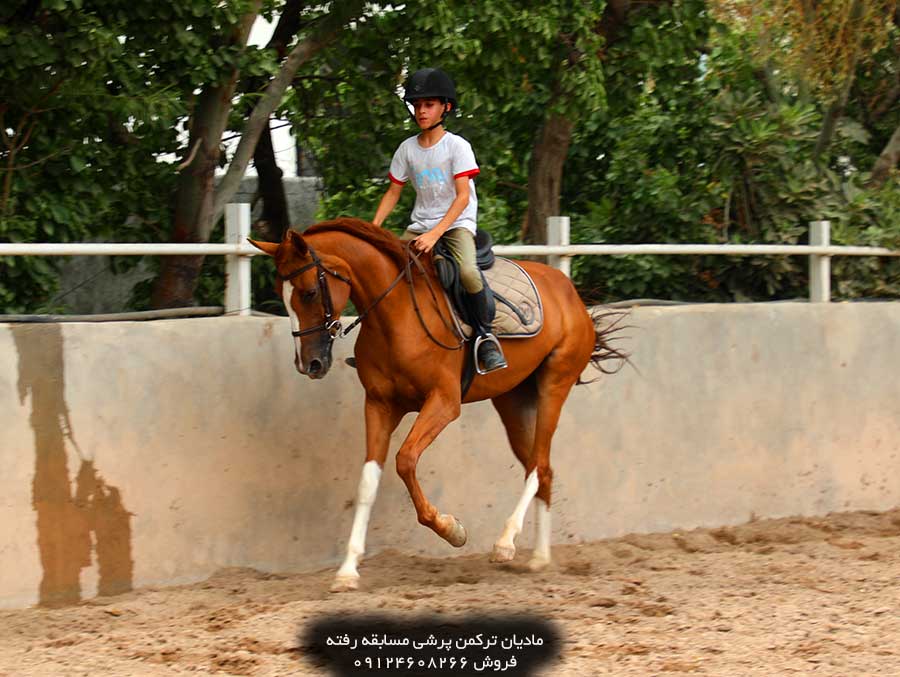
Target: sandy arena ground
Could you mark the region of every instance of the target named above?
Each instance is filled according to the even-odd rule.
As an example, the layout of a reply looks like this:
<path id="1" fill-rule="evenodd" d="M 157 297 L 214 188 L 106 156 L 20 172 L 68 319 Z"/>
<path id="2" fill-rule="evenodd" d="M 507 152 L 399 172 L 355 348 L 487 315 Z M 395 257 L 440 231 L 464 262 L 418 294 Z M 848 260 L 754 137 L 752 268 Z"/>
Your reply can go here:
<path id="1" fill-rule="evenodd" d="M 554 620 L 563 640 L 560 660 L 540 674 L 568 676 L 601 675 L 644 676 L 692 673 L 725 677 L 801 675 L 841 676 L 900 675 L 900 508 L 884 513 L 855 512 L 810 519 L 761 520 L 737 527 L 634 536 L 581 545 L 556 547 L 554 568 L 538 575 L 524 572 L 525 551 L 510 565 L 491 565 L 486 555 L 430 560 L 389 551 L 370 558 L 361 570 L 363 590 L 338 596 L 327 591 L 334 571 L 276 576 L 246 569 L 224 569 L 205 582 L 176 588 L 146 589 L 115 597 L 99 598 L 74 607 L 0 612 L 0 675 L 91 675 L 147 676 L 198 673 L 263 676 L 328 674 L 298 647 L 298 632 L 322 614 L 385 613 L 402 618 L 430 614 L 442 617 L 489 611 L 525 611 Z"/>

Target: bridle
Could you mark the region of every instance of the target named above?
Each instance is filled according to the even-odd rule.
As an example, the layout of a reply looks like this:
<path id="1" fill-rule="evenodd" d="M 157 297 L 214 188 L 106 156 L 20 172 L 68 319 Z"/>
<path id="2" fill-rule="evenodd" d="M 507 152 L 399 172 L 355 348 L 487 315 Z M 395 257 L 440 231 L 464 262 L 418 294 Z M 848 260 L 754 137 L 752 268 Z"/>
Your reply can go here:
<path id="1" fill-rule="evenodd" d="M 343 329 L 339 319 L 334 319 L 333 303 L 326 275 L 330 275 L 352 286 L 351 280 L 339 273 L 326 267 L 311 246 L 306 245 L 313 261 L 285 275 L 277 274 L 278 278 L 287 283 L 312 268 L 317 268 L 317 282 L 323 310 L 323 323 L 306 329 L 292 330 L 292 336 L 301 337 L 316 333 L 327 332 L 332 343 L 336 338 L 344 338 L 359 324 L 363 321 L 370 311 L 382 300 L 405 278 L 409 285 L 412 302 L 419 321 L 429 338 L 440 347 L 450 350 L 460 350 L 465 341 L 441 314 L 440 317 L 445 327 L 458 337 L 457 345 L 446 345 L 433 335 L 426 325 L 417 301 L 412 280 L 412 270 L 414 264 L 425 278 L 433 302 L 437 305 L 437 296 L 418 257 L 406 242 L 407 262 L 393 281 L 351 324 Z"/>
<path id="2" fill-rule="evenodd" d="M 284 282 L 288 282 L 313 268 L 317 268 L 317 282 L 323 309 L 323 323 L 306 329 L 292 330 L 292 336 L 300 337 L 316 333 L 327 332 L 332 340 L 342 334 L 342 327 L 340 319 L 333 319 L 334 314 L 331 293 L 326 281 L 326 275 L 331 275 L 351 286 L 351 280 L 334 270 L 327 269 L 311 246 L 307 248 L 313 261 L 285 275 L 277 275 Z"/>

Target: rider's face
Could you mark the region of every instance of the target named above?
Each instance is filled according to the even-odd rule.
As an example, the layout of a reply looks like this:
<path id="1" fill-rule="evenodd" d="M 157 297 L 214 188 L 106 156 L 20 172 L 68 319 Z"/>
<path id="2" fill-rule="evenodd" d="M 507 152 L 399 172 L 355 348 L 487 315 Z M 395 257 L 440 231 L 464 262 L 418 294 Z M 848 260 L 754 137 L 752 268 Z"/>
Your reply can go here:
<path id="1" fill-rule="evenodd" d="M 436 98 L 426 98 L 414 101 L 413 105 L 416 121 L 421 129 L 426 130 L 439 122 L 444 112 L 445 104 Z"/>

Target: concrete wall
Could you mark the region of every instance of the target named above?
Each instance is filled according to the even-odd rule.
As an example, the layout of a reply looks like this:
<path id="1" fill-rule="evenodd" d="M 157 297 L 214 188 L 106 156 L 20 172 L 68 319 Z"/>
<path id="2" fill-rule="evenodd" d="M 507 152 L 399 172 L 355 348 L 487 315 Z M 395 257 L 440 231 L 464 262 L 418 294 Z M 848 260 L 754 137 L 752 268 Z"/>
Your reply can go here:
<path id="1" fill-rule="evenodd" d="M 362 391 L 354 371 L 339 361 L 324 382 L 312 382 L 294 372 L 288 322 L 280 318 L 218 318 L 140 323 L 39 325 L 0 325 L 0 459 L 0 606 L 69 602 L 141 586 L 195 581 L 223 566 L 249 566 L 272 571 L 308 570 L 336 564 L 350 529 L 352 502 L 363 458 Z M 555 472 L 554 540 L 560 544 L 626 533 L 740 523 L 754 516 L 810 515 L 850 509 L 886 509 L 900 504 L 900 407 L 900 304 L 774 304 L 635 309 L 626 332 L 635 367 L 575 390 L 563 412 L 553 454 Z M 489 403 L 471 404 L 423 457 L 419 470 L 426 492 L 440 509 L 457 515 L 469 529 L 469 544 L 457 551 L 420 525 L 391 461 L 374 511 L 369 540 L 371 552 L 388 547 L 439 556 L 488 551 L 518 497 L 522 476 Z M 395 435 L 394 450 L 411 422 L 409 415 Z M 338 358 L 350 353 L 350 341 L 335 346 Z M 530 527 L 519 544 L 531 546 Z"/>

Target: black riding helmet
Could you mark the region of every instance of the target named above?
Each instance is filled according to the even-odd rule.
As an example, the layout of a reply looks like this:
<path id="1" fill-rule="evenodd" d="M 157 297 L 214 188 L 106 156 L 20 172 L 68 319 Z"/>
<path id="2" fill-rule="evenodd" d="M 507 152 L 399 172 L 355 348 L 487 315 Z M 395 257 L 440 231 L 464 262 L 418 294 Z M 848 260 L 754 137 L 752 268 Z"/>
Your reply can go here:
<path id="1" fill-rule="evenodd" d="M 446 72 L 438 68 L 425 68 L 417 71 L 408 78 L 404 86 L 404 95 L 403 99 L 408 105 L 412 105 L 416 100 L 428 98 L 437 98 L 443 102 L 452 104 L 452 111 L 456 112 L 457 106 L 456 92 L 454 82 Z M 438 124 L 442 124 L 447 114 L 446 111 Z M 415 121 L 415 114 L 410 110 L 410 114 Z"/>

